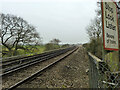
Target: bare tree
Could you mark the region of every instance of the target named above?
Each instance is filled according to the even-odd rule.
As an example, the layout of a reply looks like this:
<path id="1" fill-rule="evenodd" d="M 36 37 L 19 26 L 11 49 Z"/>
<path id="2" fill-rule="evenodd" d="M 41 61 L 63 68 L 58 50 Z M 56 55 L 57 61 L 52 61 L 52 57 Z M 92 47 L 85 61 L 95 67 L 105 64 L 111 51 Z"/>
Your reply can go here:
<path id="1" fill-rule="evenodd" d="M 94 20 L 91 21 L 91 23 L 87 28 L 87 32 L 90 38 L 91 39 L 100 38 L 102 33 L 102 26 L 101 19 L 97 17 L 95 17 Z"/>
<path id="2" fill-rule="evenodd" d="M 2 14 L 0 14 L 1 20 L 0 18 L 1 22 L 1 36 L 0 34 L 2 45 L 5 46 L 10 52 L 14 47 L 14 49 L 16 52 L 18 48 L 19 50 L 19 45 L 22 45 L 23 46 L 27 44 L 34 44 L 40 40 L 40 36 L 39 35 L 36 31 L 35 27 L 31 25 L 28 24 L 27 21 L 23 20 L 21 17 L 13 16 L 15 15 L 6 14 L 8 15 Z"/>
<path id="3" fill-rule="evenodd" d="M 102 21 L 101 16 L 101 4 L 100 0 L 97 2 L 97 9 L 95 10 L 96 14 L 96 17 L 92 20 L 91 21 L 90 25 L 88 25 L 86 29 L 87 29 L 87 32 L 91 41 L 91 39 L 100 38 L 102 34 L 102 23 L 101 19 Z"/>

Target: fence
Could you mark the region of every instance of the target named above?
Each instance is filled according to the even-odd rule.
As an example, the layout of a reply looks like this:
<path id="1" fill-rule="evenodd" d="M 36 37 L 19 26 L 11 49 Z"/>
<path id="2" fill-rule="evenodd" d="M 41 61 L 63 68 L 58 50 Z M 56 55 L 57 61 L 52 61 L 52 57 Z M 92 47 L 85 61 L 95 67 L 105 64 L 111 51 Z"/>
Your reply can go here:
<path id="1" fill-rule="evenodd" d="M 90 53 L 88 53 L 89 59 L 89 65 L 90 63 L 89 67 L 90 65 L 89 70 L 89 87 L 92 88 L 120 88 L 120 71 L 116 72 L 111 72 L 109 69 L 110 66 L 109 66 L 104 62 L 95 56 Z"/>

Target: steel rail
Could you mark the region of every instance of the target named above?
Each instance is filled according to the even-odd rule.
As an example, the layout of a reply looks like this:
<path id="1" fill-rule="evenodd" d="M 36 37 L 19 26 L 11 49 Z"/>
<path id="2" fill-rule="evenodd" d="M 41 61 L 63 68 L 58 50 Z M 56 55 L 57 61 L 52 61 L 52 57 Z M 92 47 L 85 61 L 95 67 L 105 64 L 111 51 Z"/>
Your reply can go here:
<path id="1" fill-rule="evenodd" d="M 27 61 L 31 59 L 36 58 L 47 55 L 52 52 L 48 52 L 50 53 L 44 53 L 31 56 L 26 57 L 22 58 L 24 57 L 21 58 L 10 60 L 6 62 L 3 62 L 2 67 L 3 68 L 6 66 L 13 64 L 19 63 L 25 61 Z"/>
<path id="2" fill-rule="evenodd" d="M 57 63 L 64 59 L 70 55 L 78 49 L 78 47 L 74 49 L 71 51 L 71 52 L 66 55 L 65 55 L 61 58 L 54 62 L 46 66 L 40 70 L 28 77 L 23 80 L 20 81 L 7 89 L 8 90 L 12 90 L 16 88 L 24 83 L 38 75 L 40 73 L 48 69 L 53 66 Z"/>
<path id="3" fill-rule="evenodd" d="M 46 53 L 35 56 L 26 58 L 25 59 L 23 58 L 19 60 L 19 58 L 17 61 L 13 61 L 5 64 L 2 64 L 2 68 L 5 68 L 3 67 L 8 66 L 12 64 L 22 64 L 20 63 L 31 61 L 33 59 L 40 57 L 45 57 L 47 55 L 53 54 L 50 52 L 48 53 Z"/>

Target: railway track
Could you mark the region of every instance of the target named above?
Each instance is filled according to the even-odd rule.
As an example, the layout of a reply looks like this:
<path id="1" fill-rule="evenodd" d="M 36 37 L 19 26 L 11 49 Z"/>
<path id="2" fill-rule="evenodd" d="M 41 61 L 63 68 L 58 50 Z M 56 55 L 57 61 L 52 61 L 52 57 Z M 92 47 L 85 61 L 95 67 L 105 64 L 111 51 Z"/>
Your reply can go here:
<path id="1" fill-rule="evenodd" d="M 71 48 L 64 49 L 66 48 L 62 49 L 61 49 L 53 51 L 40 54 L 32 56 L 30 56 L 23 58 L 24 57 L 17 59 L 13 60 L 15 59 L 9 61 L 5 61 L 2 66 L 2 70 L 3 74 L 1 75 L 0 76 L 4 76 L 8 74 L 16 71 L 23 68 L 33 65 L 33 64 L 41 62 L 52 58 L 67 52 L 68 51 L 74 48 L 75 47 L 71 47 Z"/>
<path id="2" fill-rule="evenodd" d="M 32 60 L 32 63 L 30 63 L 29 64 L 28 63 L 25 65 L 19 67 L 21 67 L 11 70 L 10 71 L 8 70 L 8 72 L 7 73 L 4 73 L 4 75 L 2 75 L 3 76 L 3 88 L 13 89 L 24 83 L 25 82 L 39 74 L 41 72 L 49 68 L 49 67 L 53 66 L 55 64 L 61 60 L 70 55 L 71 53 L 73 53 L 74 51 L 78 49 L 74 47 L 68 48 L 67 49 L 64 49 L 59 51 L 59 50 L 57 52 L 55 52 L 49 55 L 48 55 L 47 56 L 45 55 L 45 58 L 38 59 L 36 58 L 36 60 Z M 49 61 L 48 59 L 50 59 L 54 57 L 61 55 L 61 54 L 65 54 L 65 55 L 61 57 L 60 59 L 53 61 L 48 64 L 45 65 L 41 65 L 41 63 L 38 62 L 46 61 L 47 60 Z M 29 68 L 25 68 L 25 67 L 29 67 Z M 67 52 L 67 54 L 65 54 Z M 29 67 L 30 65 L 31 67 Z M 22 77 L 24 77 L 24 79 Z M 69 51 L 69 54 L 68 51 Z M 71 51 L 71 50 L 73 50 Z M 41 60 L 43 60 L 41 61 Z M 32 67 L 32 66 L 34 66 Z M 35 67 L 33 68 L 33 67 Z M 36 71 L 38 71 L 36 72 Z M 35 72 L 33 73 L 33 72 Z M 39 57 L 40 58 L 40 57 Z M 41 67 L 41 68 L 40 67 Z M 11 83 L 12 82 L 12 83 Z"/>

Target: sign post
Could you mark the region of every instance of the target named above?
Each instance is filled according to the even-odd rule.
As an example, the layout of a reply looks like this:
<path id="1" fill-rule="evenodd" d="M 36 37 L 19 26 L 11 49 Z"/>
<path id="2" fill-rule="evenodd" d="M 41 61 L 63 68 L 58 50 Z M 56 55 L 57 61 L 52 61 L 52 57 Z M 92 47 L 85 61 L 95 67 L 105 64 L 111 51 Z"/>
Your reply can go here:
<path id="1" fill-rule="evenodd" d="M 104 49 L 107 50 L 119 50 L 119 42 L 118 27 L 118 23 L 117 10 L 115 2 L 102 2 L 102 16 L 103 30 L 103 39 Z"/>
<path id="2" fill-rule="evenodd" d="M 111 77 L 110 75 L 113 75 L 113 77 L 115 73 L 119 71 L 119 40 L 118 23 L 117 8 L 117 4 L 112 0 L 108 0 L 106 1 L 102 0 L 101 4 L 102 12 L 102 24 L 103 28 L 102 26 L 103 30 L 103 45 L 104 59 L 103 57 L 104 62 L 108 65 L 110 73 L 109 76 L 107 73 L 105 76 L 106 77 L 108 77 L 108 81 L 110 82 L 110 80 L 112 84 L 113 83 L 112 80 L 113 79 L 109 77 Z"/>
<path id="3" fill-rule="evenodd" d="M 118 21 L 117 10 L 117 6 L 115 2 L 112 1 L 114 0 L 106 0 L 110 2 L 104 2 L 106 1 L 102 0 L 102 5 L 101 3 L 102 7 L 101 5 L 102 9 L 102 18 L 103 34 L 103 45 L 105 52 L 111 52 L 109 53 L 105 53 L 108 55 L 105 55 L 105 59 L 104 57 L 105 62 L 109 64 L 111 68 L 111 71 L 118 71 L 119 55 L 118 51 L 119 49 L 119 40 L 118 25 Z M 116 70 L 112 70 L 115 69 L 115 67 L 114 65 L 118 66 L 116 67 Z M 113 65 L 114 67 L 112 67 Z"/>

